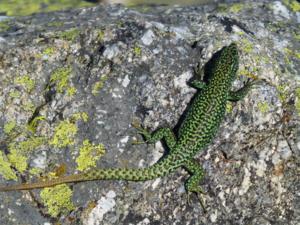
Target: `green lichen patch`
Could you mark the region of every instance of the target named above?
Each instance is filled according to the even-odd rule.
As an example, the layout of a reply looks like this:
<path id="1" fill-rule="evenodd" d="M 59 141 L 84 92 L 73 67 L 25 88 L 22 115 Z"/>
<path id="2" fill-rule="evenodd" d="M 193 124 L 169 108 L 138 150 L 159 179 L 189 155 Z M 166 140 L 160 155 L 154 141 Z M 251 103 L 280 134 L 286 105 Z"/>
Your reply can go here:
<path id="1" fill-rule="evenodd" d="M 0 151 L 0 174 L 5 178 L 3 179 L 10 180 L 17 180 L 17 177 L 15 173 L 12 169 L 11 167 L 11 163 L 6 159 L 5 159 L 1 150 Z"/>
<path id="2" fill-rule="evenodd" d="M 72 193 L 71 189 L 65 184 L 61 184 L 56 186 L 52 188 L 46 188 L 41 191 L 40 196 L 42 200 L 42 201 L 46 206 L 48 208 L 48 212 L 51 216 L 56 217 L 60 214 L 66 214 L 73 210 L 75 207 L 72 201 L 71 202 Z"/>
<path id="3" fill-rule="evenodd" d="M 51 84 L 56 84 L 56 88 L 59 93 L 63 93 L 66 89 L 70 88 L 69 85 L 69 80 L 71 73 L 72 69 L 69 67 L 65 68 L 60 68 L 54 71 L 51 76 L 50 80 Z"/>
<path id="4" fill-rule="evenodd" d="M 62 31 L 59 35 L 59 39 L 60 38 L 67 41 L 73 41 L 71 42 L 75 41 L 75 39 L 79 36 L 80 32 L 78 29 L 74 28 L 71 29 L 63 32 Z"/>
<path id="5" fill-rule="evenodd" d="M 96 163 L 99 158 L 105 153 L 105 149 L 103 144 L 95 145 L 90 143 L 89 140 L 85 140 L 84 139 L 83 144 L 79 151 L 79 155 L 76 160 L 78 170 L 81 171 L 87 170 L 93 167 L 96 167 Z"/>
<path id="6" fill-rule="evenodd" d="M 78 129 L 75 123 L 72 122 L 68 120 L 64 120 L 66 121 L 62 121 L 55 127 L 55 131 L 53 136 L 49 143 L 50 144 L 56 147 L 60 148 L 74 145 L 75 143 L 74 138 L 75 140 L 75 136 L 77 133 Z"/>
<path id="7" fill-rule="evenodd" d="M 34 89 L 35 85 L 35 81 L 28 76 L 29 75 L 26 75 L 22 76 L 16 77 L 16 80 L 15 78 L 14 83 L 18 85 L 22 85 L 26 90 L 26 91 L 30 92 Z"/>
<path id="8" fill-rule="evenodd" d="M 12 132 L 16 127 L 16 122 L 15 121 L 11 121 L 7 123 L 4 125 L 4 132 L 7 134 L 11 134 Z"/>

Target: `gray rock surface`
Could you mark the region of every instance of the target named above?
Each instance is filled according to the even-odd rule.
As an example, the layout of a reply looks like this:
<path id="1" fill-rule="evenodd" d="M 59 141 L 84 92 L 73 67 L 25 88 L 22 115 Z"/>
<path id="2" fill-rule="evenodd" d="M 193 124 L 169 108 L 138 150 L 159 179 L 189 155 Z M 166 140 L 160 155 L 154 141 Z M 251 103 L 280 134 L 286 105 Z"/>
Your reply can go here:
<path id="1" fill-rule="evenodd" d="M 83 151 L 84 141 L 88 140 L 89 146 L 103 144 L 106 150 L 105 154 L 97 160 L 97 167 L 144 167 L 154 163 L 163 155 L 164 149 L 161 143 L 153 145 L 132 145 L 133 140 L 142 139 L 131 125 L 132 121 L 139 120 L 143 126 L 153 130 L 161 126 L 174 127 L 196 91 L 185 83 L 193 76 L 193 71 L 198 62 L 201 68 L 217 50 L 234 41 L 238 44 L 240 51 L 240 75 L 234 85 L 235 89 L 240 88 L 249 76 L 268 81 L 263 85 L 257 86 L 240 102 L 229 104 L 225 119 L 212 144 L 195 158 L 205 169 L 206 175 L 201 185 L 206 193 L 203 197 L 207 211 L 203 211 L 195 195 L 188 205 L 183 183 L 189 176 L 182 168 L 165 177 L 145 182 L 107 181 L 84 182 L 68 186 L 58 200 L 67 199 L 58 210 L 37 190 L 32 191 L 0 193 L 0 224 L 151 224 L 288 224 L 295 225 L 300 223 L 300 196 L 299 167 L 300 129 L 299 125 L 300 103 L 299 72 L 299 25 L 300 15 L 291 4 L 287 5 L 279 1 L 250 1 L 245 4 L 172 8 L 160 7 L 140 10 L 128 9 L 121 6 L 100 6 L 93 8 L 15 18 L 0 22 L 0 148 L 0 183 L 4 185 L 16 183 L 11 177 L 24 182 L 56 171 L 57 176 L 66 168 L 68 174 L 76 173 L 80 168 L 78 158 Z M 100 154 L 92 151 L 94 159 Z"/>

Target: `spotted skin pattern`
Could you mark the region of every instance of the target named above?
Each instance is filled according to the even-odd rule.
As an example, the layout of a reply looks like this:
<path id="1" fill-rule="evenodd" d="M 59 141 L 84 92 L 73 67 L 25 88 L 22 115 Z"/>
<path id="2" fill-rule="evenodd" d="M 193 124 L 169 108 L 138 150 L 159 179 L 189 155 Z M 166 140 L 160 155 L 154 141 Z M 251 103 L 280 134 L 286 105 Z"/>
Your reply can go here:
<path id="1" fill-rule="evenodd" d="M 186 184 L 187 191 L 198 194 L 202 193 L 199 183 L 204 174 L 202 167 L 193 161 L 193 157 L 201 150 L 209 144 L 216 133 L 224 116 L 227 101 L 236 101 L 244 97 L 250 88 L 251 83 L 246 84 L 246 86 L 235 92 L 231 91 L 232 84 L 235 79 L 239 61 L 237 45 L 233 43 L 221 49 L 219 56 L 216 60 L 214 68 L 212 70 L 212 75 L 207 84 L 197 81 L 192 85 L 200 90 L 195 97 L 178 131 L 177 137 L 170 128 L 161 128 L 152 134 L 140 127 L 136 127 L 144 137 L 147 143 L 153 143 L 159 140 L 164 139 L 169 150 L 169 154 L 155 164 L 147 168 L 137 168 L 139 169 L 123 168 L 95 169 L 81 173 L 50 180 L 41 181 L 36 183 L 22 184 L 4 187 L 0 187 L 0 191 L 26 190 L 31 189 L 49 187 L 64 183 L 79 182 L 93 180 L 118 180 L 141 181 L 149 180 L 167 175 L 180 167 L 185 168 L 191 175 Z"/>

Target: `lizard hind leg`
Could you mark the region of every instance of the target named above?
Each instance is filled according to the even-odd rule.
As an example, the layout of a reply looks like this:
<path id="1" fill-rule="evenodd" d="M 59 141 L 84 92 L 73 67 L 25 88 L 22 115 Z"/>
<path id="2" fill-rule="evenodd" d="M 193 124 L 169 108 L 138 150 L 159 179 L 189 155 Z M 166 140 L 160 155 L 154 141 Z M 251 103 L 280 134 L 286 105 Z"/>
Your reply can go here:
<path id="1" fill-rule="evenodd" d="M 138 125 L 134 124 L 133 125 L 144 138 L 146 143 L 150 143 L 151 144 L 163 139 L 171 152 L 174 147 L 175 147 L 176 143 L 176 137 L 173 131 L 169 128 L 161 128 L 151 133 L 145 129 Z"/>
<path id="2" fill-rule="evenodd" d="M 198 164 L 192 160 L 189 160 L 185 162 L 184 166 L 192 175 L 187 181 L 185 184 L 185 189 L 186 187 L 188 197 L 187 198 L 189 204 L 190 202 L 190 197 L 191 193 L 195 193 L 197 196 L 202 207 L 205 213 L 206 211 L 204 204 L 200 195 L 203 194 L 205 194 L 201 187 L 199 186 L 199 182 L 203 179 L 204 175 L 204 172 L 202 167 Z"/>

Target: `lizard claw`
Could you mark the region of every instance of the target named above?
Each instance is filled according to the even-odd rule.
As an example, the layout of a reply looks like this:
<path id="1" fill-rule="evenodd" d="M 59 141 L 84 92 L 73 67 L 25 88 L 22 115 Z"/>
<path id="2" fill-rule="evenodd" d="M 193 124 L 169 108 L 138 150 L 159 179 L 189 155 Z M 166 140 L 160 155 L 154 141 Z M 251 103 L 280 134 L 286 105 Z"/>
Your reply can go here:
<path id="1" fill-rule="evenodd" d="M 202 208 L 205 214 L 207 211 L 205 205 L 202 198 L 201 199 L 201 194 L 205 195 L 208 193 L 204 192 L 201 188 L 201 191 L 200 189 L 196 192 L 193 193 L 195 193 Z M 190 197 L 192 193 L 192 192 L 188 191 L 187 194 L 187 204 L 190 205 L 191 205 L 191 202 Z"/>
<path id="2" fill-rule="evenodd" d="M 131 123 L 132 127 L 134 127 L 136 129 L 138 134 L 142 135 L 145 139 L 145 141 L 140 141 L 136 140 L 132 142 L 133 145 L 144 144 L 149 142 L 147 141 L 150 137 L 151 136 L 147 130 L 142 127 L 140 123 L 136 120 L 135 120 Z"/>
<path id="3" fill-rule="evenodd" d="M 141 125 L 136 119 L 132 121 L 131 126 L 135 128 L 136 129 L 142 129 Z"/>
<path id="4" fill-rule="evenodd" d="M 205 214 L 207 211 L 202 198 L 201 198 L 200 194 L 207 194 L 203 192 L 204 193 L 196 193 L 197 197 L 204 212 Z"/>

